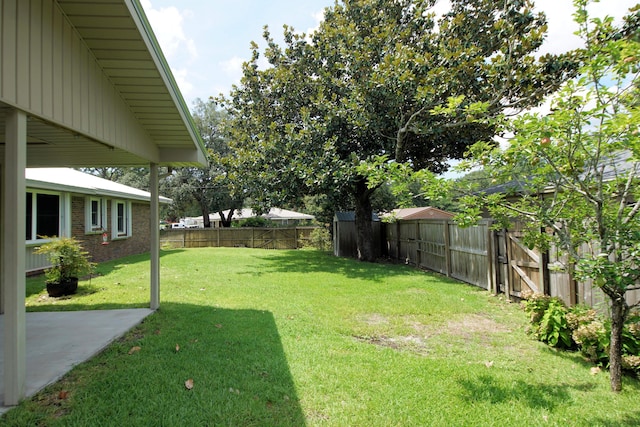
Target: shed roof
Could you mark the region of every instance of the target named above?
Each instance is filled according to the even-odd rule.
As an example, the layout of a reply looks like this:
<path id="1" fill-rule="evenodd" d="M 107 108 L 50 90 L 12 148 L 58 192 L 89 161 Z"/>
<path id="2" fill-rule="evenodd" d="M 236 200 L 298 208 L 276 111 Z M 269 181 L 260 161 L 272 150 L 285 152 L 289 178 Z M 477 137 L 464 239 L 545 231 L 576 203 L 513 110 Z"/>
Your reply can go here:
<path id="1" fill-rule="evenodd" d="M 334 216 L 334 219 L 339 222 L 347 222 L 351 221 L 351 222 L 355 221 L 355 212 L 353 211 L 347 211 L 345 212 L 336 212 Z M 379 216 L 375 213 L 372 212 L 372 221 L 380 221 L 380 220 Z"/>
<path id="2" fill-rule="evenodd" d="M 409 220 L 416 219 L 449 219 L 455 216 L 453 215 L 455 214 L 433 207 L 419 207 L 415 208 L 401 208 L 392 210 L 392 215 L 399 219 Z"/>
<path id="3" fill-rule="evenodd" d="M 150 201 L 151 196 L 149 192 L 141 190 L 108 180 L 89 174 L 69 168 L 27 168 L 25 172 L 26 184 L 28 188 L 41 189 L 107 197 L 128 199 L 142 201 Z M 166 204 L 173 202 L 168 198 L 160 196 L 159 201 Z"/>

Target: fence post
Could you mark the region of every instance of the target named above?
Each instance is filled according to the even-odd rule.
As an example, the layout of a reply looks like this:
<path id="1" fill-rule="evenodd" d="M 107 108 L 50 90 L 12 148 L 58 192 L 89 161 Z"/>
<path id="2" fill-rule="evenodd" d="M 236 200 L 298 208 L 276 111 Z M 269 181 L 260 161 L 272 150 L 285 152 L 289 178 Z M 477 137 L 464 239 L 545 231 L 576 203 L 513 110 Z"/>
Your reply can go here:
<path id="1" fill-rule="evenodd" d="M 446 274 L 447 277 L 451 277 L 452 268 L 451 265 L 451 261 L 450 238 L 450 229 L 449 231 L 450 224 L 449 220 L 444 220 L 444 232 L 445 252 Z"/>
<path id="2" fill-rule="evenodd" d="M 396 220 L 396 259 L 401 261 L 402 257 L 400 250 L 401 248 L 400 235 L 400 229 L 401 229 L 399 220 Z"/>
<path id="3" fill-rule="evenodd" d="M 505 251 L 506 259 L 507 271 L 505 279 L 505 292 L 508 300 L 511 301 L 511 285 L 512 269 L 511 262 L 513 257 L 512 252 L 512 245 L 510 237 L 510 232 L 506 229 L 504 230 L 505 236 L 505 245 L 506 249 Z"/>
<path id="4" fill-rule="evenodd" d="M 495 256 L 495 252 L 493 248 L 493 234 L 491 228 L 491 222 L 490 220 L 486 222 L 487 229 L 486 234 L 486 247 L 488 267 L 487 278 L 488 279 L 487 290 L 495 294 L 496 294 L 495 289 L 495 262 L 494 258 Z"/>

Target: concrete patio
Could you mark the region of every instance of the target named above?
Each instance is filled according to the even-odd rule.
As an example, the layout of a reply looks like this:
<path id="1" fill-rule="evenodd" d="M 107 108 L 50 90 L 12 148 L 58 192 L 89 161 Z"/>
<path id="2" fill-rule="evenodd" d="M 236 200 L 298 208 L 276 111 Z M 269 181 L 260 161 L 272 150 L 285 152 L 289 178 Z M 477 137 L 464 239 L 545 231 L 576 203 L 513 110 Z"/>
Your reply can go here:
<path id="1" fill-rule="evenodd" d="M 47 385 L 56 381 L 75 366 L 87 360 L 98 353 L 113 341 L 138 324 L 153 311 L 149 309 L 121 309 L 114 310 L 63 312 L 42 312 L 26 313 L 26 397 L 32 396 Z M 2 347 L 4 330 L 4 316 L 0 316 L 0 415 L 12 408 L 3 406 L 4 398 L 4 364 Z"/>

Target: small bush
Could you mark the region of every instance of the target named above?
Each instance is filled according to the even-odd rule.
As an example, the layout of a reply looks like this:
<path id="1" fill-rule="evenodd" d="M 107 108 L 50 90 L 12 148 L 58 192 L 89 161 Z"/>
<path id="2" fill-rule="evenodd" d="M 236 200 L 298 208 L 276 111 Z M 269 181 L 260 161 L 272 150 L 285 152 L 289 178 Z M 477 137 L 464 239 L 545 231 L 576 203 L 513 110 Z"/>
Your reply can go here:
<path id="1" fill-rule="evenodd" d="M 522 305 L 526 313 L 529 315 L 530 319 L 529 320 L 531 324 L 537 328 L 545 312 L 548 308 L 551 297 L 539 293 L 534 294 L 525 295 L 525 299 L 522 301 Z"/>
<path id="2" fill-rule="evenodd" d="M 597 364 L 606 365 L 608 362 L 610 328 L 606 328 L 606 323 L 596 319 L 586 324 L 579 325 L 572 335 L 573 339 L 578 345 L 581 353 L 589 360 Z"/>
<path id="3" fill-rule="evenodd" d="M 568 308 L 559 298 L 538 294 L 532 294 L 522 301 L 522 306 L 529 317 L 530 324 L 527 332 L 538 340 L 554 347 L 568 349 L 578 349 L 585 358 L 594 363 L 603 366 L 607 366 L 609 361 L 610 338 L 611 328 L 610 321 L 599 316 L 594 309 L 581 305 Z M 623 347 L 623 367 L 640 376 L 640 312 L 634 312 L 629 315 L 623 329 L 622 343 Z"/>
<path id="4" fill-rule="evenodd" d="M 247 218 L 240 220 L 237 224 L 238 227 L 255 227 L 260 228 L 273 227 L 277 226 L 273 222 L 261 216 L 256 216 L 258 217 L 253 217 Z"/>
<path id="5" fill-rule="evenodd" d="M 319 250 L 326 251 L 331 249 L 332 245 L 331 235 L 327 229 L 323 227 L 319 227 L 311 231 L 308 243 L 308 246 Z"/>
<path id="6" fill-rule="evenodd" d="M 563 348 L 571 348 L 575 345 L 571 337 L 571 331 L 568 325 L 566 316 L 568 311 L 566 306 L 563 301 L 558 298 L 536 294 L 524 302 L 524 307 L 530 316 L 531 327 L 529 331 L 535 338 L 554 347 Z"/>

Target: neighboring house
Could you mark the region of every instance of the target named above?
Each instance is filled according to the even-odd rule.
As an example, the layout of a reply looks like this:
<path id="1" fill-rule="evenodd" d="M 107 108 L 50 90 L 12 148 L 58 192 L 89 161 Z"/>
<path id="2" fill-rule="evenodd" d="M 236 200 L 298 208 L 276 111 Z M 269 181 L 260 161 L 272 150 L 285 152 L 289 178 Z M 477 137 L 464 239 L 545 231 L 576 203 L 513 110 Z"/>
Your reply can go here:
<path id="1" fill-rule="evenodd" d="M 433 219 L 450 219 L 454 217 L 454 214 L 434 207 L 418 207 L 416 208 L 405 208 L 395 209 L 390 213 L 382 215 L 382 218 L 393 218 L 397 220 Z"/>
<path id="2" fill-rule="evenodd" d="M 34 255 L 32 251 L 48 237 L 58 236 L 78 238 L 89 252 L 94 262 L 100 262 L 150 251 L 150 193 L 69 168 L 28 168 L 26 172 L 26 196 L 26 269 L 27 273 L 41 270 L 47 266 L 46 255 Z M 164 204 L 171 203 L 170 199 L 160 196 L 159 201 Z"/>
<path id="3" fill-rule="evenodd" d="M 150 171 L 150 241 L 150 308 L 156 309 L 160 306 L 159 206 L 158 189 L 159 167 L 201 167 L 207 165 L 206 149 L 148 21 L 139 0 L 80 1 L 70 0 L 1 0 L 0 14 L 0 212 L 2 248 L 0 252 L 0 310 L 3 316 L 3 377 L 1 397 L 4 405 L 16 405 L 25 394 L 26 378 L 25 266 L 26 192 L 25 167 L 147 167 Z"/>
<path id="4" fill-rule="evenodd" d="M 314 215 L 310 215 L 288 210 L 276 208 L 271 208 L 269 212 L 260 216 L 273 222 L 279 226 L 295 226 L 305 224 L 315 219 Z M 252 209 L 246 208 L 235 211 L 232 218 L 232 222 L 238 222 L 244 219 L 256 217 Z M 217 228 L 221 227 L 221 219 L 219 213 L 213 213 L 209 215 L 212 228 Z M 203 216 L 190 218 L 185 219 L 187 220 L 195 220 L 201 229 L 203 226 Z M 222 212 L 226 218 L 230 210 L 226 210 Z"/>

